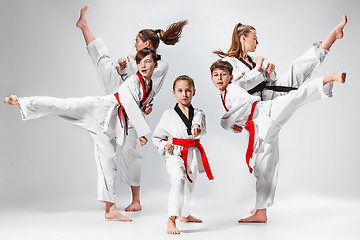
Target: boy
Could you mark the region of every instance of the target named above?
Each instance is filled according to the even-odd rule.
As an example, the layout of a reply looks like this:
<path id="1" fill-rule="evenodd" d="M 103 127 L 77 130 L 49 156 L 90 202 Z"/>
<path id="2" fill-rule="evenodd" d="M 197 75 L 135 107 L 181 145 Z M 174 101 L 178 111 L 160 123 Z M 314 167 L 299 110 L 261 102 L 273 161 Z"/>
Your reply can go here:
<path id="1" fill-rule="evenodd" d="M 13 106 L 19 106 L 23 120 L 35 119 L 50 114 L 55 115 L 71 122 L 88 130 L 94 142 L 96 163 L 98 175 L 98 200 L 106 203 L 105 219 L 115 219 L 123 221 L 130 221 L 132 220 L 124 216 L 117 210 L 114 202 L 115 188 L 116 164 L 116 145 L 119 144 L 123 152 L 128 150 L 123 148 L 128 134 L 128 120 L 129 118 L 139 137 L 141 147 L 146 144 L 147 140 L 145 136 L 151 132 L 140 110 L 144 108 L 154 97 L 155 93 L 152 89 L 152 74 L 157 65 L 155 51 L 147 48 L 139 50 L 136 56 L 137 66 L 138 70 L 137 74 L 130 77 L 120 86 L 116 94 L 111 94 L 101 97 L 91 97 L 63 99 L 48 97 L 32 97 L 18 98 L 14 95 L 9 97 L 5 97 L 4 102 Z"/>
<path id="2" fill-rule="evenodd" d="M 168 206 L 168 210 L 169 218 L 167 224 L 167 234 L 180 234 L 180 232 L 176 227 L 175 219 L 179 217 L 182 222 L 201 222 L 203 221 L 190 215 L 189 208 L 190 197 L 194 186 L 194 181 L 197 176 L 197 170 L 201 173 L 205 171 L 210 181 L 213 177 L 204 150 L 199 141 L 200 137 L 206 133 L 206 127 L 205 116 L 202 110 L 195 108 L 191 105 L 192 98 L 195 94 L 195 89 L 194 82 L 189 76 L 181 75 L 173 82 L 173 93 L 178 102 L 173 109 L 169 109 L 164 112 L 154 132 L 152 139 L 160 154 L 165 156 L 167 170 L 170 176 L 171 187 L 169 195 Z M 167 141 L 172 137 L 172 144 Z"/>
<path id="3" fill-rule="evenodd" d="M 221 120 L 221 126 L 226 130 L 231 129 L 236 133 L 240 133 L 244 127 L 249 133 L 249 143 L 246 155 L 246 161 L 251 174 L 254 168 L 254 174 L 256 178 L 257 210 L 254 215 L 244 219 L 239 220 L 239 222 L 267 222 L 266 208 L 272 205 L 275 193 L 277 174 L 277 165 L 279 156 L 278 149 L 278 134 L 284 123 L 288 120 L 295 110 L 307 102 L 318 99 L 323 99 L 328 97 L 332 97 L 332 82 L 337 81 L 341 83 L 345 83 L 346 73 L 334 73 L 322 78 L 316 78 L 309 82 L 302 85 L 299 89 L 291 91 L 288 95 L 278 97 L 272 100 L 266 101 L 260 101 L 259 96 L 253 96 L 248 93 L 236 83 L 231 84 L 232 77 L 232 67 L 230 63 L 219 60 L 210 67 L 212 83 L 219 89 L 224 107 L 227 112 L 223 116 Z M 250 167 L 250 160 L 253 156 L 255 152 L 253 167 Z M 304 74 L 304 78 L 309 77 Z"/>

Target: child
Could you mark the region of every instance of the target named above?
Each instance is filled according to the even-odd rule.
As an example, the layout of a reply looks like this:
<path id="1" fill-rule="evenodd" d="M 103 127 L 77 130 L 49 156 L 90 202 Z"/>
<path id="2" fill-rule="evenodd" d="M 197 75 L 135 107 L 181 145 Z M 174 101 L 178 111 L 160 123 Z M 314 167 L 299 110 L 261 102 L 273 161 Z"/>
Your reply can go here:
<path id="1" fill-rule="evenodd" d="M 128 119 L 130 120 L 139 137 L 140 145 L 145 145 L 147 141 L 145 135 L 149 134 L 150 130 L 140 110 L 153 99 L 155 93 L 152 89 L 152 82 L 151 77 L 153 72 L 157 65 L 156 60 L 156 54 L 154 50 L 147 48 L 143 48 L 137 53 L 136 58 L 138 73 L 128 78 L 126 82 L 120 86 L 116 94 L 111 94 L 101 97 L 91 97 L 63 99 L 48 97 L 32 97 L 18 98 L 14 95 L 9 97 L 5 97 L 4 102 L 13 106 L 19 106 L 23 120 L 35 119 L 50 114 L 60 117 L 74 124 L 82 127 L 88 130 L 94 142 L 96 163 L 98 175 L 98 200 L 106 203 L 105 218 L 110 219 L 117 219 L 123 221 L 130 221 L 132 220 L 124 216 L 117 210 L 114 202 L 116 169 L 116 145 L 124 146 L 124 142 L 128 135 Z"/>
<path id="2" fill-rule="evenodd" d="M 213 179 L 211 171 L 204 151 L 199 141 L 200 137 L 205 134 L 206 130 L 205 116 L 202 110 L 195 108 L 191 105 L 192 98 L 195 94 L 195 90 L 194 81 L 189 76 L 181 75 L 174 80 L 173 87 L 173 93 L 178 102 L 173 109 L 169 109 L 164 112 L 154 132 L 152 139 L 160 154 L 165 156 L 166 167 L 170 177 L 171 187 L 168 202 L 168 211 L 169 217 L 167 225 L 167 234 L 180 234 L 180 232 L 176 227 L 175 218 L 180 217 L 181 222 L 203 222 L 190 214 L 189 205 L 191 193 L 193 189 L 195 180 L 197 176 L 197 170 L 201 173 L 205 171 L 209 179 Z M 168 142 L 172 137 L 172 144 Z"/>
<path id="3" fill-rule="evenodd" d="M 88 22 L 86 12 L 89 7 L 89 4 L 81 9 L 80 13 L 80 17 L 76 24 L 77 27 L 81 29 L 85 40 L 90 57 L 106 90 L 106 94 L 114 93 L 119 86 L 130 76 L 135 74 L 137 70 L 136 63 L 133 56 L 129 55 L 128 57 L 129 65 L 124 57 L 118 60 L 120 66 L 116 66 L 110 57 L 105 44 L 100 37 L 95 39 Z M 137 138 L 136 133 L 131 124 L 131 119 L 128 131 L 128 137 L 125 142 L 120 157 L 120 161 L 122 165 L 121 180 L 126 184 L 130 185 L 132 193 L 132 202 L 124 211 L 138 211 L 142 209 L 140 202 L 140 182 L 142 158 L 136 151 Z M 182 30 L 187 21 L 181 21 L 171 25 L 166 31 L 146 29 L 140 31 L 136 37 L 136 41 L 135 45 L 136 51 L 146 47 L 156 50 L 161 39 L 166 45 L 174 45 L 179 41 Z M 153 90 L 156 94 L 160 91 L 168 69 L 168 64 L 161 59 L 160 55 L 157 55 L 158 61 L 158 66 L 155 70 L 152 77 L 153 81 Z M 144 106 L 144 113 L 148 115 L 152 110 L 151 103 Z"/>
<path id="4" fill-rule="evenodd" d="M 248 55 L 249 52 L 255 52 L 258 42 L 255 28 L 249 25 L 244 25 L 240 23 L 236 24 L 233 31 L 231 47 L 227 53 L 220 51 L 214 51 L 214 53 L 219 55 L 223 61 L 229 62 L 233 68 L 233 82 L 238 81 L 240 86 L 246 90 L 252 95 L 259 96 L 262 101 L 274 99 L 275 97 L 287 94 L 288 92 L 297 88 L 307 79 L 304 75 L 309 76 L 318 69 L 324 60 L 334 42 L 338 39 L 342 39 L 343 35 L 343 30 L 347 22 L 347 17 L 345 14 L 342 20 L 328 35 L 323 42 L 316 42 L 301 56 L 292 62 L 290 70 L 281 77 L 277 79 L 275 72 L 275 66 L 270 62 L 265 70 L 263 66 L 264 58 L 259 56 L 254 58 Z M 256 203 L 255 206 L 250 212 L 252 215 L 256 210 Z"/>
<path id="5" fill-rule="evenodd" d="M 329 34 L 323 42 L 317 42 L 300 57 L 293 62 L 290 71 L 285 74 L 293 77 L 276 79 L 275 66 L 270 62 L 265 69 L 263 66 L 264 58 L 260 56 L 254 57 L 248 55 L 249 52 L 255 52 L 258 42 L 255 28 L 249 25 L 244 25 L 240 23 L 235 25 L 232 36 L 232 41 L 230 49 L 225 53 L 221 51 L 213 51 L 224 59 L 221 59 L 230 63 L 233 67 L 233 82 L 240 81 L 239 85 L 253 95 L 260 96 L 263 101 L 272 99 L 276 97 L 284 94 L 299 87 L 306 79 L 301 75 L 306 67 L 309 72 L 308 76 L 320 66 L 331 47 L 336 40 L 343 38 L 343 29 L 347 23 L 347 17 L 345 14 L 342 20 Z"/>
<path id="6" fill-rule="evenodd" d="M 303 85 L 299 89 L 292 91 L 286 95 L 278 97 L 272 100 L 259 102 L 260 98 L 256 96 L 251 95 L 236 82 L 230 84 L 233 78 L 232 73 L 232 67 L 230 63 L 219 60 L 210 67 L 212 83 L 220 90 L 223 105 L 226 111 L 221 120 L 221 126 L 226 130 L 231 129 L 236 133 L 240 133 L 244 127 L 249 133 L 249 143 L 246 155 L 246 161 L 251 174 L 254 168 L 254 175 L 256 178 L 257 210 L 255 214 L 247 218 L 239 220 L 239 222 L 267 222 L 266 208 L 272 205 L 275 192 L 277 176 L 277 165 L 279 156 L 278 141 L 278 135 L 281 128 L 291 116 L 295 110 L 304 104 L 313 100 L 326 98 L 332 96 L 332 82 L 337 81 L 344 84 L 346 75 L 345 73 L 334 73 L 322 78 L 317 78 Z M 253 155 L 254 152 L 254 158 L 253 169 L 249 161 Z M 304 75 L 304 79 L 310 76 Z"/>

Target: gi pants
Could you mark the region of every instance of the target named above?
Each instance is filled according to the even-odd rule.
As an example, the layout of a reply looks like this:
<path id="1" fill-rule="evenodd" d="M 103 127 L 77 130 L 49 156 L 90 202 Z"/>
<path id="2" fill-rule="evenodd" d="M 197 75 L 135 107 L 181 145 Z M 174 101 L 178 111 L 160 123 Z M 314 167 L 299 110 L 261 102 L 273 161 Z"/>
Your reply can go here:
<path id="1" fill-rule="evenodd" d="M 258 121 L 262 121 L 261 118 L 270 118 L 273 122 L 268 131 L 265 139 L 259 139 L 258 146 L 255 152 L 254 176 L 256 177 L 257 209 L 265 209 L 273 204 L 276 186 L 278 171 L 279 152 L 278 141 L 279 132 L 281 128 L 288 120 L 295 111 L 297 109 L 306 103 L 315 100 L 332 97 L 332 83 L 323 86 L 323 78 L 317 78 L 304 84 L 298 89 L 290 92 L 286 95 L 278 97 L 270 101 L 266 101 L 258 103 L 259 110 Z"/>
<path id="2" fill-rule="evenodd" d="M 98 200 L 101 201 L 114 202 L 115 190 L 115 180 L 117 168 L 116 159 L 116 141 L 110 138 L 105 134 L 103 132 L 104 121 L 110 106 L 114 104 L 115 98 L 113 95 L 109 95 L 102 97 L 94 97 L 72 98 L 65 99 L 49 97 L 31 97 L 19 98 L 20 107 L 23 120 L 36 119 L 51 114 L 64 119 L 75 125 L 82 127 L 88 131 L 94 142 L 95 156 L 98 178 Z"/>

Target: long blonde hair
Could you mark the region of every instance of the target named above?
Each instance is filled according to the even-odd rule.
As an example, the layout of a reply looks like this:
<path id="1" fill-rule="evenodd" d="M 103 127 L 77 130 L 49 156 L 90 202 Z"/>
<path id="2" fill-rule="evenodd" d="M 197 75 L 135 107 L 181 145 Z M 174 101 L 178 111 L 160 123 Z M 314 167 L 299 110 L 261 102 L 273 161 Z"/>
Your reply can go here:
<path id="1" fill-rule="evenodd" d="M 256 30 L 255 28 L 249 25 L 244 25 L 240 23 L 239 23 L 235 25 L 232 36 L 232 40 L 230 49 L 226 52 L 226 53 L 220 50 L 212 52 L 222 58 L 227 57 L 232 57 L 241 58 L 243 54 L 243 52 L 240 40 L 241 36 L 248 36 L 249 34 L 252 30 Z"/>
<path id="2" fill-rule="evenodd" d="M 167 45 L 175 45 L 180 39 L 183 27 L 189 22 L 187 20 L 183 20 L 172 24 L 168 27 L 166 31 L 161 30 L 161 29 L 154 30 L 150 29 L 144 29 L 140 31 L 138 35 L 143 42 L 149 41 L 152 47 L 156 50 L 159 46 L 160 40 L 164 42 Z"/>

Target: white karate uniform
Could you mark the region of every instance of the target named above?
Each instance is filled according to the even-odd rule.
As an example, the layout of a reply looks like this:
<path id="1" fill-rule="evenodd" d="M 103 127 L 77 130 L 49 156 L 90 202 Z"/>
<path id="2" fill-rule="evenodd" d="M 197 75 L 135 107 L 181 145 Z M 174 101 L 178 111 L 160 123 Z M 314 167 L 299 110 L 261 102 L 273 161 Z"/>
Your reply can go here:
<path id="1" fill-rule="evenodd" d="M 155 130 L 154 131 L 152 139 L 154 144 L 157 148 L 160 155 L 165 157 L 165 161 L 168 173 L 170 176 L 171 187 L 168 202 L 168 212 L 169 216 L 179 216 L 188 217 L 190 214 L 189 204 L 192 192 L 197 175 L 197 172 L 202 173 L 205 171 L 202 163 L 200 151 L 195 147 L 189 147 L 188 151 L 187 162 L 188 175 L 193 182 L 191 183 L 187 178 L 183 159 L 181 158 L 183 146 L 175 145 L 172 153 L 170 153 L 164 148 L 167 143 L 171 143 L 171 139 L 174 138 L 188 139 L 194 137 L 188 134 L 186 126 L 178 114 L 174 109 L 168 109 L 163 114 Z M 194 117 L 192 121 L 192 126 L 198 124 L 201 129 L 201 135 L 204 135 L 206 131 L 205 115 L 201 109 L 194 108 Z M 193 138 L 199 140 L 200 136 Z"/>
<path id="2" fill-rule="evenodd" d="M 318 99 L 323 99 L 332 96 L 332 83 L 323 86 L 323 78 L 317 78 L 304 84 L 297 89 L 290 92 L 286 95 L 277 97 L 272 100 L 259 102 L 256 106 L 253 117 L 255 128 L 254 156 L 251 160 L 250 164 L 253 168 L 256 179 L 257 207 L 259 209 L 267 208 L 273 204 L 277 178 L 279 154 L 278 141 L 278 134 L 281 128 L 295 111 L 299 107 L 308 102 Z M 234 124 L 244 127 L 250 113 L 253 102 L 261 100 L 258 96 L 252 96 L 235 82 L 228 85 L 225 98 L 223 102 L 228 111 L 223 116 L 221 120 L 221 126 L 225 129 L 231 129 Z"/>
<path id="3" fill-rule="evenodd" d="M 136 74 L 137 70 L 137 66 L 136 61 L 132 59 L 127 65 L 124 70 L 120 70 L 119 66 L 113 62 L 110 56 L 105 44 L 101 38 L 97 38 L 88 45 L 87 48 L 91 59 L 105 88 L 107 94 L 114 93 L 121 84 L 129 77 Z M 138 137 L 134 128 L 133 128 L 130 120 L 128 135 L 121 149 L 119 158 L 121 167 L 120 170 L 121 181 L 132 186 L 140 186 L 141 176 L 142 157 L 136 150 L 137 141 Z M 153 90 L 156 94 L 160 91 L 168 69 L 168 64 L 160 59 L 158 62 L 158 66 L 154 71 L 152 76 L 153 86 Z"/>
<path id="4" fill-rule="evenodd" d="M 263 66 L 259 72 L 251 66 L 251 70 L 245 63 L 234 57 L 226 57 L 221 59 L 230 63 L 233 67 L 233 82 L 239 81 L 239 85 L 243 88 L 248 91 L 265 81 L 267 86 L 280 86 L 293 87 L 297 88 L 306 81 L 311 74 L 316 71 L 324 60 L 329 50 L 319 49 L 320 42 L 315 42 L 305 53 L 291 63 L 290 70 L 277 79 L 274 71 L 269 78 L 266 77 L 265 70 Z M 261 94 L 263 101 L 274 99 L 275 97 L 288 94 L 285 92 L 279 92 L 267 89 L 263 89 Z M 255 92 L 253 96 L 260 96 L 260 92 Z M 255 57 L 249 56 L 254 61 L 255 63 Z"/>
<path id="5" fill-rule="evenodd" d="M 116 144 L 123 146 L 126 139 L 126 133 L 124 125 L 121 127 L 118 115 L 118 103 L 113 93 L 105 96 L 99 97 L 67 98 L 69 99 L 46 97 L 29 97 L 19 98 L 19 104 L 22 117 L 23 120 L 35 119 L 50 114 L 60 117 L 72 123 L 88 130 L 94 142 L 96 163 L 98 175 L 98 201 L 114 202 L 115 190 L 115 180 L 117 168 L 116 159 Z M 132 125 L 139 136 L 145 136 L 151 132 L 139 108 L 139 103 L 143 96 L 141 80 L 136 75 L 132 76 L 123 84 L 118 88 L 120 102 L 124 107 L 127 115 L 132 121 Z M 145 104 L 153 98 L 155 92 L 151 91 Z M 121 117 L 123 125 L 125 120 L 124 114 L 122 112 Z"/>

